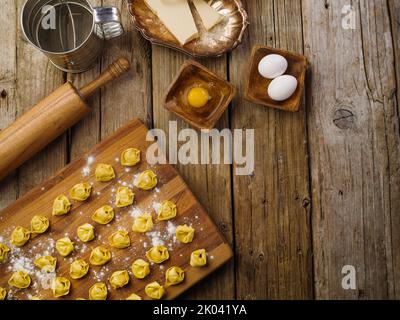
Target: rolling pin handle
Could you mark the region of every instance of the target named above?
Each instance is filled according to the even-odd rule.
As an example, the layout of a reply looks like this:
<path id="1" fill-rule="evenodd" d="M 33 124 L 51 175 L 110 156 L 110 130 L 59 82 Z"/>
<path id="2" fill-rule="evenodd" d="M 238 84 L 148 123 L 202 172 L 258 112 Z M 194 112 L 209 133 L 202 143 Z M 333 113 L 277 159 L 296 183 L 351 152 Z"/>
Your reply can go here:
<path id="1" fill-rule="evenodd" d="M 81 96 L 86 99 L 92 96 L 96 91 L 117 78 L 130 70 L 131 65 L 128 59 L 122 57 L 117 60 L 113 63 L 96 79 L 82 88 L 80 91 Z"/>

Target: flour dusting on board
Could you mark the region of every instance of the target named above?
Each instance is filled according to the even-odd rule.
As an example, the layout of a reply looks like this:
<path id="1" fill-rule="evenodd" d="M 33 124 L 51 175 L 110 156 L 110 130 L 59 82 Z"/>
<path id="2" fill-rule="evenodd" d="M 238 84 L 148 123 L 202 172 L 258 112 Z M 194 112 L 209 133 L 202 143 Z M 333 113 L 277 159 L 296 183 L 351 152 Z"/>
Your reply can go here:
<path id="1" fill-rule="evenodd" d="M 82 170 L 81 172 L 83 177 L 88 177 L 91 173 L 91 167 L 93 164 L 95 160 L 95 157 L 91 156 L 90 155 L 87 159 L 86 166 L 82 168 Z"/>

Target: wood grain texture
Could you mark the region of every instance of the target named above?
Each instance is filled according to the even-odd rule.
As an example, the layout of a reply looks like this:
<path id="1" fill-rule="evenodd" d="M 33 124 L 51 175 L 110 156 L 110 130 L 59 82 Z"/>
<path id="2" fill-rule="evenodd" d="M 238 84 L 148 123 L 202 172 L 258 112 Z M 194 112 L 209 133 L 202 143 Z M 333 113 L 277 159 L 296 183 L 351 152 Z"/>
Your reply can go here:
<path id="1" fill-rule="evenodd" d="M 356 30 L 342 28 L 342 8 L 349 3 L 345 1 L 303 1 L 305 52 L 314 68 L 307 93 L 309 137 L 310 144 L 313 194 L 312 198 L 315 277 L 316 297 L 320 299 L 381 299 L 394 298 L 396 294 L 396 280 L 398 270 L 399 238 L 399 228 L 391 224 L 399 221 L 400 208 L 399 189 L 400 182 L 399 171 L 399 122 L 396 103 L 393 43 L 387 1 L 353 1 L 353 8 L 356 13 Z M 341 270 L 344 265 L 353 265 L 357 272 L 357 290 L 343 290 Z"/>
<path id="2" fill-rule="evenodd" d="M 392 30 L 392 35 L 394 52 L 395 56 L 394 65 L 396 74 L 397 84 L 396 88 L 397 94 L 397 115 L 399 118 L 400 84 L 400 18 L 400 2 L 393 0 L 388 0 L 390 15 Z M 400 225 L 400 215 L 397 214 L 392 217 L 391 222 L 392 231 L 393 257 L 393 263 L 395 294 L 395 299 L 400 299 L 400 234 L 397 230 Z M 398 200 L 398 196 L 394 198 Z"/>
<path id="3" fill-rule="evenodd" d="M 231 212 L 231 184 L 230 167 L 223 165 L 178 165 L 177 168 L 191 188 L 227 238 L 232 242 L 233 223 Z M 152 55 L 153 85 L 153 103 L 154 127 L 162 129 L 168 134 L 169 126 L 169 121 L 177 121 L 177 130 L 189 127 L 187 123 L 165 109 L 163 103 L 169 87 L 181 66 L 188 57 L 182 54 L 163 47 L 153 46 Z M 186 298 L 195 299 L 231 299 L 235 298 L 235 291 L 233 265 L 232 261 L 194 291 L 190 295 L 186 295 Z M 197 60 L 222 77 L 226 77 L 227 71 L 226 56 L 218 59 Z M 217 125 L 218 129 L 229 127 L 228 115 L 226 112 Z M 208 283 L 214 283 L 210 287 Z"/>
<path id="4" fill-rule="evenodd" d="M 68 137 L 69 137 L 68 152 L 69 160 L 74 160 L 80 157 L 87 152 L 100 141 L 101 119 L 101 91 L 94 96 L 87 100 L 87 103 L 92 110 L 92 111 L 87 117 L 70 129 Z M 97 65 L 92 69 L 82 74 L 68 74 L 67 79 L 73 83 L 76 88 L 80 88 L 101 74 L 101 61 L 99 61 Z M 102 0 L 92 0 L 91 3 L 94 6 L 102 6 Z"/>
<path id="5" fill-rule="evenodd" d="M 137 117 L 141 119 L 150 128 L 152 124 L 152 119 L 151 70 L 151 62 L 150 47 L 148 43 L 139 35 L 131 22 L 130 16 L 126 7 L 126 1 L 118 0 L 103 0 L 103 6 L 113 5 L 119 8 L 122 16 L 122 22 L 126 32 L 123 36 L 108 42 L 102 61 L 102 66 L 106 66 L 120 56 L 126 56 L 130 61 L 132 65 L 131 69 L 126 75 L 121 78 L 119 83 L 114 83 L 102 90 L 101 101 L 102 110 L 101 119 L 101 138 L 110 134 L 130 120 Z"/>
<path id="6" fill-rule="evenodd" d="M 237 263 L 236 272 L 237 298 L 242 299 L 308 299 L 313 297 L 312 278 L 312 262 L 308 173 L 309 169 L 308 164 L 305 111 L 303 105 L 299 113 L 294 114 L 275 110 L 247 102 L 240 95 L 235 101 L 231 119 L 232 129 L 238 128 L 255 129 L 255 175 L 242 177 L 234 176 L 233 188 L 235 223 L 236 259 Z M 302 39 L 301 2 L 286 0 L 284 1 L 250 1 L 246 3 L 251 23 L 245 42 L 233 52 L 230 61 L 230 78 L 232 83 L 236 85 L 239 92 L 244 93 L 245 80 L 251 49 L 254 44 L 264 44 L 302 53 Z"/>
<path id="7" fill-rule="evenodd" d="M 0 130 L 3 130 L 16 120 L 17 108 L 16 87 L 18 78 L 17 73 L 17 26 L 15 22 L 17 18 L 17 4 L 12 0 L 7 0 L 4 4 L 9 10 L 0 10 L 0 20 L 4 22 L 2 32 L 0 32 L 0 43 L 3 43 L 0 47 Z M 16 173 L 0 183 L 0 210 L 17 199 L 18 195 L 18 185 L 17 174 Z"/>
<path id="8" fill-rule="evenodd" d="M 92 265 L 88 276 L 79 280 L 71 280 L 71 293 L 64 299 L 88 298 L 89 288 L 96 282 L 107 282 L 113 271 L 128 270 L 136 259 L 145 258 L 145 254 L 152 246 L 151 235 L 135 233 L 131 229 L 135 218 L 130 214 L 132 206 L 125 208 L 115 208 L 115 219 L 107 226 L 92 223 L 91 216 L 101 205 L 115 202 L 115 189 L 125 183 L 131 186 L 134 175 L 149 168 L 146 157 L 146 151 L 151 143 L 146 141 L 147 129 L 139 120 L 134 120 L 103 141 L 90 151 L 96 163 L 113 163 L 117 178 L 108 183 L 96 182 L 93 168 L 88 176 L 82 176 L 82 168 L 86 166 L 86 155 L 65 168 L 52 178 L 36 188 L 9 207 L 1 212 L 0 233 L 5 239 L 10 239 L 11 232 L 17 226 L 29 226 L 31 218 L 39 212 L 50 220 L 50 232 L 33 237 L 30 242 L 18 251 L 17 256 L 30 260 L 47 250 L 58 258 L 57 267 L 57 275 L 69 278 L 69 266 L 72 261 L 79 258 L 88 261 L 91 250 L 100 245 L 108 247 L 112 253 L 112 260 L 102 267 Z M 151 275 L 143 280 L 131 279 L 130 283 L 122 289 L 112 290 L 109 286 L 109 299 L 115 300 L 126 299 L 133 291 L 145 299 L 144 288 L 146 284 L 157 281 L 161 284 L 165 284 L 165 271 L 171 266 L 180 266 L 187 274 L 183 285 L 166 289 L 166 299 L 173 299 L 215 270 L 231 258 L 233 254 L 222 235 L 172 165 L 159 165 L 150 167 L 158 176 L 158 190 L 144 191 L 134 188 L 135 196 L 134 207 L 142 212 L 147 212 L 153 215 L 154 231 L 159 232 L 170 252 L 170 259 L 161 265 L 151 265 Z M 153 206 L 165 200 L 170 200 L 177 204 L 177 217 L 172 221 L 176 225 L 191 224 L 196 231 L 195 238 L 192 243 L 184 245 L 173 241 L 173 235 L 169 234 L 166 221 L 157 221 Z M 67 195 L 71 187 L 82 181 L 90 182 L 93 187 L 92 194 L 89 200 L 85 202 L 72 201 L 72 211 L 67 215 L 57 217 L 51 216 L 53 199 L 61 194 Z M 15 290 L 6 284 L 11 274 L 7 262 L 0 265 L 0 286 L 8 288 L 9 296 L 18 299 L 25 299 L 30 295 L 38 296 L 42 299 L 54 299 L 51 290 L 43 288 L 36 273 L 32 272 L 32 286 L 25 290 Z M 142 162 L 127 172 L 121 164 L 115 162 L 114 158 L 133 145 L 141 151 Z M 132 246 L 123 250 L 111 248 L 107 238 L 121 227 L 129 232 Z M 76 245 L 71 257 L 63 258 L 54 251 L 54 246 L 48 247 L 50 242 L 65 237 L 66 233 Z M 91 223 L 95 225 L 96 240 L 84 244 L 76 237 L 76 228 L 85 223 Z M 203 247 L 209 254 L 208 265 L 203 268 L 192 268 L 189 263 L 191 252 Z"/>

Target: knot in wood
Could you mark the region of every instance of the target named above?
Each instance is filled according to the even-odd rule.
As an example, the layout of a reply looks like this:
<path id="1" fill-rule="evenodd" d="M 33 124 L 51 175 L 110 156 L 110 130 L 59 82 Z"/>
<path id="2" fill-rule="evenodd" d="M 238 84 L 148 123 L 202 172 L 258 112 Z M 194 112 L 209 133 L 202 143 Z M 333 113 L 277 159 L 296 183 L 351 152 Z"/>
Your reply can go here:
<path id="1" fill-rule="evenodd" d="M 347 109 L 342 108 L 335 111 L 333 122 L 339 128 L 343 130 L 352 129 L 354 129 L 356 125 L 356 117 L 353 112 Z"/>
<path id="2" fill-rule="evenodd" d="M 8 95 L 6 90 L 3 89 L 0 93 L 0 97 L 3 99 L 5 99 L 7 96 Z"/>

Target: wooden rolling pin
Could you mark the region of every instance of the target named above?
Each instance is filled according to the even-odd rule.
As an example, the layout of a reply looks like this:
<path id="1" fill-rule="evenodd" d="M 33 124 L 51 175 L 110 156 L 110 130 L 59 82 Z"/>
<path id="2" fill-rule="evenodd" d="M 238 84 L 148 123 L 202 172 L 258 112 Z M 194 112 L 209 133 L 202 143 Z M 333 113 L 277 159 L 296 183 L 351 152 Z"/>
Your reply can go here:
<path id="1" fill-rule="evenodd" d="M 59 136 L 91 112 L 91 108 L 86 104 L 86 99 L 93 95 L 97 90 L 126 72 L 130 69 L 130 63 L 126 58 L 121 58 L 116 61 L 95 80 L 79 90 L 74 87 L 72 83 L 68 82 L 56 90 L 37 104 L 29 111 L 16 120 L 12 125 L 0 132 L 0 180 L 5 177 Z"/>

